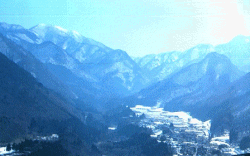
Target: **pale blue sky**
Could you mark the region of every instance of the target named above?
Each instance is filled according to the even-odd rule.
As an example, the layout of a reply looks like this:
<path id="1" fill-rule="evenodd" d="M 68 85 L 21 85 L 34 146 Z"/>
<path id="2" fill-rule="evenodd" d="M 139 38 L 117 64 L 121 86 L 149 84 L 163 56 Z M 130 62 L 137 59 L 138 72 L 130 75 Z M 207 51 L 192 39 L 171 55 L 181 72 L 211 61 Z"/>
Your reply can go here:
<path id="1" fill-rule="evenodd" d="M 99 41 L 112 48 L 125 50 L 130 56 L 141 56 L 153 53 L 158 53 L 175 50 L 182 51 L 201 43 L 217 44 L 227 42 L 235 36 L 240 34 L 245 35 L 250 35 L 250 5 L 249 0 L 0 0 L 0 21 L 12 24 L 19 24 L 27 28 L 34 26 L 41 23 L 57 25 L 70 30 L 75 30 L 84 36 Z"/>

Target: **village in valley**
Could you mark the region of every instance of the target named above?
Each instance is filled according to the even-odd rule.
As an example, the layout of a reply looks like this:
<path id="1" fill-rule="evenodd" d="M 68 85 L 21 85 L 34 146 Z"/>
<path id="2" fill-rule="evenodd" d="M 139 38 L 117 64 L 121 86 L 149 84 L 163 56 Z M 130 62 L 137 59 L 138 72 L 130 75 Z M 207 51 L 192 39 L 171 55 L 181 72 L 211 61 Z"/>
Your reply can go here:
<path id="1" fill-rule="evenodd" d="M 152 129 L 153 133 L 150 137 L 156 138 L 158 142 L 162 142 L 170 144 L 172 148 L 174 155 L 213 155 L 217 154 L 226 155 L 234 155 L 241 154 L 247 152 L 242 150 L 236 145 L 231 145 L 229 139 L 229 132 L 226 130 L 222 136 L 216 136 L 212 137 L 210 132 L 211 122 L 210 120 L 203 122 L 197 119 L 192 117 L 189 113 L 185 112 L 172 112 L 164 111 L 163 108 L 152 107 L 148 107 L 140 105 L 135 105 L 137 106 L 129 108 L 138 116 L 142 116 L 144 118 L 139 122 L 139 126 L 148 128 Z"/>

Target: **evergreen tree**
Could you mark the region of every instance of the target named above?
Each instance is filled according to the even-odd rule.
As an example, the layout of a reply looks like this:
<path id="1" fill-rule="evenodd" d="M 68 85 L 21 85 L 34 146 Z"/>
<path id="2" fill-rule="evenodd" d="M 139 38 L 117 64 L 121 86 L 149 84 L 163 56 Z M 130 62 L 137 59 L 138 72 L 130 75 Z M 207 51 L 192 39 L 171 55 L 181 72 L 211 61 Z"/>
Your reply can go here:
<path id="1" fill-rule="evenodd" d="M 6 151 L 10 151 L 11 150 L 11 146 L 10 143 L 9 143 L 6 148 Z"/>

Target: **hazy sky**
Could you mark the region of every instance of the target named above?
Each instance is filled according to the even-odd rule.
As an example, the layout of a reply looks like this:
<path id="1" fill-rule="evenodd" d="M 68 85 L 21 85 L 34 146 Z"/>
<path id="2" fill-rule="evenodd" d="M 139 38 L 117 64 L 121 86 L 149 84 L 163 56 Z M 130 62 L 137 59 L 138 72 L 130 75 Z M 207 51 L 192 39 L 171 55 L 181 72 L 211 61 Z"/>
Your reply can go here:
<path id="1" fill-rule="evenodd" d="M 125 50 L 130 56 L 141 56 L 152 53 L 158 53 L 175 50 L 182 51 L 201 43 L 217 44 L 227 42 L 237 35 L 250 35 L 250 4 L 249 0 L 0 0 L 0 22 L 6 22 L 12 24 L 19 24 L 27 28 L 34 26 L 40 23 L 55 25 L 71 30 L 75 30 L 84 36 L 100 42 L 112 48 Z"/>

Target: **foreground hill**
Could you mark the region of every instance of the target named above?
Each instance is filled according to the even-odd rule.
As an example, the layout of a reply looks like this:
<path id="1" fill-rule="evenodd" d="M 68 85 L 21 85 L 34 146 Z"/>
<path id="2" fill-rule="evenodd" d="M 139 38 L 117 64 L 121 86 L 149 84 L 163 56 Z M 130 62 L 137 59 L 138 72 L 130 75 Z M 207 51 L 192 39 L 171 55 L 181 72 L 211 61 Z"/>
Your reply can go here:
<path id="1" fill-rule="evenodd" d="M 74 155 L 76 154 L 92 155 L 86 144 L 93 143 L 99 136 L 100 132 L 92 126 L 88 126 L 84 124 L 85 114 L 79 109 L 60 95 L 46 88 L 40 83 L 28 72 L 21 68 L 2 54 L 0 52 L 0 128 L 0 143 L 9 143 L 29 137 L 44 136 L 49 136 L 53 134 L 58 134 L 60 141 L 59 143 L 70 153 Z M 76 144 L 77 140 L 79 144 Z"/>
<path id="2" fill-rule="evenodd" d="M 76 118 L 82 118 L 80 112 L 68 103 L 62 97 L 51 91 L 43 87 L 43 85 L 36 80 L 31 74 L 22 69 L 2 54 L 0 54 L 0 90 L 1 98 L 0 102 L 1 108 L 0 112 L 1 116 L 1 129 L 0 142 L 9 141 L 13 139 L 24 135 L 28 133 L 30 124 L 32 119 L 37 120 L 35 119 L 52 120 L 56 120 L 60 121 L 65 120 Z"/>

